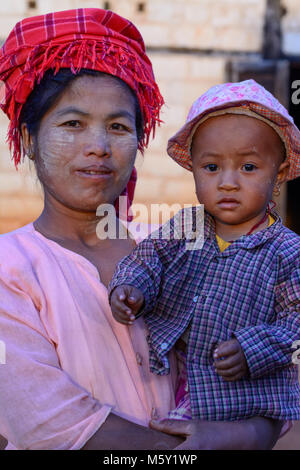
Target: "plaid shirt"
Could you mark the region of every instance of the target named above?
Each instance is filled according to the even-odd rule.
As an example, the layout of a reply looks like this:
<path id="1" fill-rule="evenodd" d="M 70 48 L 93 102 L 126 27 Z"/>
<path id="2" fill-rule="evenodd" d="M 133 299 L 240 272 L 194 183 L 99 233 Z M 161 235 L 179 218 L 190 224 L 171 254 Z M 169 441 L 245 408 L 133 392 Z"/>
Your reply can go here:
<path id="1" fill-rule="evenodd" d="M 147 238 L 140 243 L 132 253 L 120 262 L 109 286 L 109 294 L 118 284 L 131 284 L 142 290 L 145 297 L 145 306 L 142 313 L 149 328 L 150 366 L 152 372 L 166 375 L 169 371 L 168 353 L 189 325 L 191 325 L 187 350 L 187 370 L 192 412 L 194 418 L 210 420 L 236 420 L 260 415 L 277 419 L 300 419 L 300 390 L 296 366 L 292 362 L 293 342 L 300 339 L 299 299 L 300 295 L 300 265 L 299 261 L 300 237 L 282 225 L 280 218 L 274 213 L 275 222 L 269 227 L 250 236 L 242 236 L 222 252 L 218 249 L 213 218 L 205 213 L 204 242 L 202 249 L 185 250 L 186 240 L 168 240 Z M 234 382 L 227 382 L 216 373 L 213 364 L 213 351 L 220 342 L 228 340 L 233 337 L 237 338 L 243 349 L 249 368 L 249 376 Z"/>

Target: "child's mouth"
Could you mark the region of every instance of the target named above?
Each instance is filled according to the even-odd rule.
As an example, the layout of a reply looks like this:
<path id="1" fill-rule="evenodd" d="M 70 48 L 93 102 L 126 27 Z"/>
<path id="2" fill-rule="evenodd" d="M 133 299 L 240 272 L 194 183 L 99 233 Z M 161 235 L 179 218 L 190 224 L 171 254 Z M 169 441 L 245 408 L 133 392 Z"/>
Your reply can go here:
<path id="1" fill-rule="evenodd" d="M 218 202 L 218 206 L 222 208 L 223 209 L 233 209 L 237 207 L 240 203 L 236 199 L 230 198 L 223 198 Z"/>

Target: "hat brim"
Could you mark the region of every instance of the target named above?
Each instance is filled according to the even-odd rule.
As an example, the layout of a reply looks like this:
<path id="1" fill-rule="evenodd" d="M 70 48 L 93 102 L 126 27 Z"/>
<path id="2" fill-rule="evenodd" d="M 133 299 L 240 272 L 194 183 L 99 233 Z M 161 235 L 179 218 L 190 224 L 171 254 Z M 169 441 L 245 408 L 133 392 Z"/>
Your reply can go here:
<path id="1" fill-rule="evenodd" d="M 167 151 L 168 155 L 181 166 L 187 170 L 192 171 L 192 162 L 190 148 L 191 142 L 191 138 L 200 121 L 204 118 L 218 110 L 240 106 L 249 108 L 253 112 L 267 120 L 275 124 L 280 128 L 285 140 L 287 153 L 287 158 L 290 164 L 287 180 L 291 180 L 300 176 L 300 132 L 296 125 L 284 115 L 267 107 L 258 102 L 241 100 L 234 100 L 224 104 L 224 103 L 219 106 L 213 106 L 209 107 L 189 121 L 172 137 L 168 140 Z"/>

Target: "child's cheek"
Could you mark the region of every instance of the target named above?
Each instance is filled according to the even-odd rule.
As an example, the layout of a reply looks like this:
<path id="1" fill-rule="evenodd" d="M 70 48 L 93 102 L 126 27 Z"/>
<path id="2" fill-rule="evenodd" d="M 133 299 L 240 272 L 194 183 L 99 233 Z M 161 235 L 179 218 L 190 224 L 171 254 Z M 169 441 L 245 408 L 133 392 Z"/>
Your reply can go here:
<path id="1" fill-rule="evenodd" d="M 267 177 L 269 178 L 261 178 L 261 180 L 257 182 L 255 186 L 252 190 L 256 196 L 256 198 L 261 200 L 262 202 L 266 199 L 268 203 L 271 198 L 272 194 L 274 185 L 274 183 L 271 177 Z"/>

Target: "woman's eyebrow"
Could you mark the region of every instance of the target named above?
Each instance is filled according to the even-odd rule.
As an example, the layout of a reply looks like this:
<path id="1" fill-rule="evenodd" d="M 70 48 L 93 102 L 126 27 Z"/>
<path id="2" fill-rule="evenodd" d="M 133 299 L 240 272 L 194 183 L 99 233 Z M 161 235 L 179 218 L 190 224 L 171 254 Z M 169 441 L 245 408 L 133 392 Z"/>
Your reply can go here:
<path id="1" fill-rule="evenodd" d="M 59 116 L 62 116 L 68 114 L 74 113 L 75 114 L 79 114 L 84 116 L 88 116 L 90 114 L 88 113 L 83 111 L 75 107 L 71 106 L 70 107 L 64 108 L 57 112 L 58 117 Z"/>
<path id="2" fill-rule="evenodd" d="M 127 118 L 135 122 L 135 115 L 134 115 L 126 110 L 119 110 L 115 112 L 108 115 L 107 118 L 110 119 L 114 119 L 122 117 Z"/>
<path id="3" fill-rule="evenodd" d="M 74 114 L 78 114 L 83 116 L 87 116 L 90 114 L 89 113 L 72 106 L 66 108 L 64 108 L 57 112 L 57 116 L 61 117 L 62 116 L 73 113 Z M 123 117 L 127 118 L 135 122 L 135 115 L 134 115 L 126 110 L 121 110 L 109 114 L 107 115 L 107 119 L 109 120 L 118 118 Z"/>

